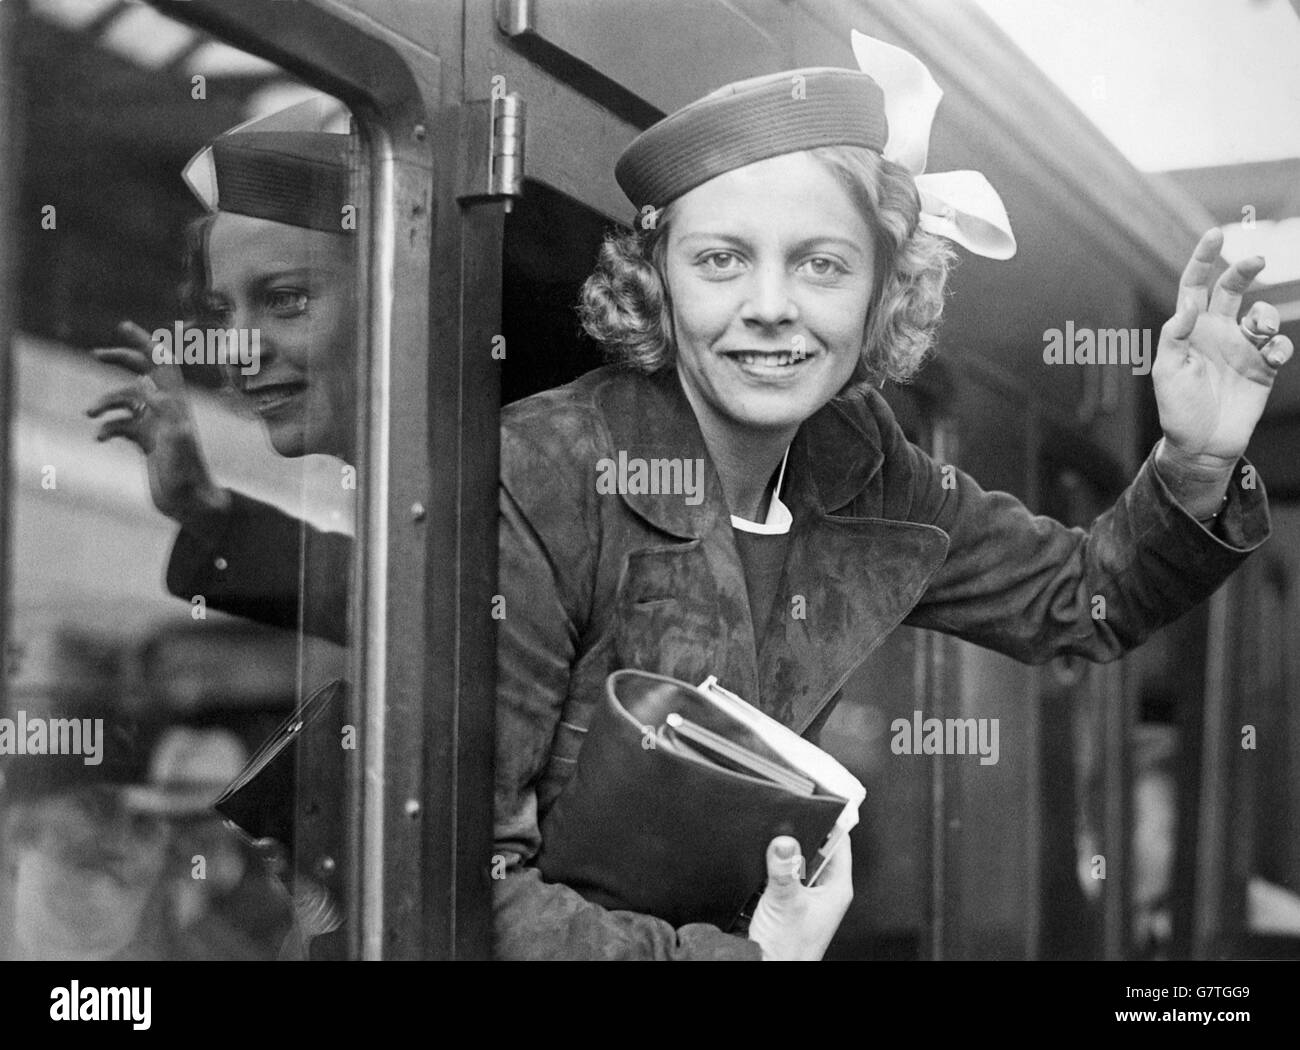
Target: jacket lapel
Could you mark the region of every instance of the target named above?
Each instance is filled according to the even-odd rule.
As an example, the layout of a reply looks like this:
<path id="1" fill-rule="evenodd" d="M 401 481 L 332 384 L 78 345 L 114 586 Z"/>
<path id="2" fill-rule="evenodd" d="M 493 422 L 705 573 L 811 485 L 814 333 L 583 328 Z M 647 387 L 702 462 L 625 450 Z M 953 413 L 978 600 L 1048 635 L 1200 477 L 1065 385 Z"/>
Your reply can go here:
<path id="1" fill-rule="evenodd" d="M 627 561 L 622 596 L 620 654 L 635 665 L 696 683 L 711 673 L 726 687 L 801 733 L 837 692 L 849 675 L 909 613 L 947 553 L 948 535 L 934 526 L 880 519 L 877 476 L 883 458 L 879 433 L 869 412 L 835 400 L 802 426 L 793 443 L 782 496 L 794 518 L 782 577 L 769 623 L 762 626 L 758 659 L 744 577 L 721 484 L 674 369 L 644 380 L 613 378 L 599 394 L 613 449 L 641 459 L 688 458 L 703 466 L 703 500 L 693 505 L 680 494 L 622 493 L 629 508 L 658 529 L 686 542 L 632 552 Z"/>
<path id="2" fill-rule="evenodd" d="M 906 616 L 919 599 L 930 577 L 943 562 L 948 537 L 941 530 L 928 525 L 825 515 L 792 538 L 779 594 L 761 646 L 758 672 L 764 709 L 797 732 L 803 732 L 856 668 Z"/>
<path id="3" fill-rule="evenodd" d="M 632 513 L 680 542 L 644 547 L 627 553 L 620 588 L 618 654 L 630 666 L 665 674 L 696 684 L 713 674 L 741 696 L 757 696 L 758 682 L 755 640 L 742 566 L 735 545 L 722 486 L 692 410 L 674 370 L 668 369 L 647 378 L 617 370 L 596 394 L 610 437 L 609 450 L 616 456 L 624 450 L 629 461 L 675 460 L 690 463 L 703 474 L 703 500 L 692 502 L 679 493 L 653 493 L 632 489 L 619 494 Z"/>
<path id="4" fill-rule="evenodd" d="M 947 534 L 933 526 L 881 519 L 878 474 L 883 458 L 880 435 L 870 415 L 834 401 L 806 423 L 792 444 L 783 497 L 794 517 L 781 583 L 760 643 L 758 672 L 765 711 L 802 733 L 853 672 L 913 608 L 947 553 Z"/>

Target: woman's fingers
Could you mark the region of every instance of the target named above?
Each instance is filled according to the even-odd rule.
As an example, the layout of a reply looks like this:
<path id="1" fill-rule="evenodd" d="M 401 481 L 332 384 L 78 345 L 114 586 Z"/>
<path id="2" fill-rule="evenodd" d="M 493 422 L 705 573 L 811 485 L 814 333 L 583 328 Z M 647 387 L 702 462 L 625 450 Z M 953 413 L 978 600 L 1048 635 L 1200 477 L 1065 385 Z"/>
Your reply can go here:
<path id="1" fill-rule="evenodd" d="M 1260 347 L 1279 332 L 1280 325 L 1280 314 L 1276 307 L 1270 303 L 1262 301 L 1256 301 L 1241 319 L 1241 326 Z"/>
<path id="2" fill-rule="evenodd" d="M 174 363 L 160 364 L 155 362 L 153 354 L 153 341 L 151 335 L 132 321 L 122 321 L 115 330 L 126 345 L 94 349 L 92 352 L 97 359 L 105 363 L 125 368 L 139 375 L 151 376 L 158 389 L 170 392 L 180 392 L 184 390 L 184 381 L 179 364 Z"/>
<path id="3" fill-rule="evenodd" d="M 173 394 L 184 392 L 185 384 L 180 364 L 170 362 L 165 364 L 155 365 L 149 375 L 158 389 Z"/>
<path id="4" fill-rule="evenodd" d="M 1215 284 L 1209 303 L 1209 311 L 1235 320 L 1240 309 L 1243 295 L 1258 274 L 1264 269 L 1265 261 L 1263 257 L 1256 255 L 1239 261 L 1226 269 Z"/>
<path id="5" fill-rule="evenodd" d="M 185 384 L 180 365 L 172 362 L 161 364 L 155 362 L 152 336 L 141 327 L 130 321 L 123 321 L 116 327 L 116 332 L 127 345 L 94 349 L 92 353 L 101 362 L 122 367 L 146 378 L 149 389 L 141 393 L 147 398 L 157 391 L 172 394 L 184 394 Z"/>
<path id="6" fill-rule="evenodd" d="M 150 355 L 144 351 L 133 347 L 107 347 L 93 349 L 92 352 L 96 359 L 104 363 L 121 367 L 140 375 L 148 374 L 155 367 Z"/>
<path id="7" fill-rule="evenodd" d="M 109 419 L 98 428 L 95 439 L 100 443 L 116 437 L 124 437 L 142 446 L 142 439 L 139 433 L 137 420 L 133 417 Z"/>
<path id="8" fill-rule="evenodd" d="M 154 367 L 152 352 L 153 342 L 151 335 L 138 325 L 125 319 L 116 326 L 115 333 L 121 341 L 120 345 L 103 348 L 97 348 L 92 351 L 98 359 L 107 363 L 121 366 L 138 373 L 146 373 Z"/>
<path id="9" fill-rule="evenodd" d="M 803 861 L 797 840 L 787 836 L 779 836 L 770 842 L 766 857 L 768 892 L 773 894 L 776 899 L 781 900 L 794 897 L 801 888 L 801 878 Z"/>
<path id="10" fill-rule="evenodd" d="M 152 347 L 153 341 L 151 335 L 140 326 L 129 320 L 124 320 L 118 324 L 116 331 L 127 344 L 148 352 Z"/>
<path id="11" fill-rule="evenodd" d="M 1242 296 L 1265 266 L 1264 257 L 1256 255 L 1240 260 L 1227 268 L 1211 286 L 1214 274 L 1218 267 L 1223 240 L 1222 231 L 1215 227 L 1202 236 L 1181 276 L 1178 295 L 1179 310 L 1186 298 L 1191 296 L 1199 309 L 1206 310 L 1234 319 L 1240 309 Z"/>
<path id="12" fill-rule="evenodd" d="M 123 321 L 118 327 L 118 331 L 132 344 L 141 348 L 148 358 L 150 374 L 158 389 L 172 393 L 184 392 L 185 385 L 180 364 L 173 360 L 158 364 L 153 357 L 154 343 L 151 335 L 142 328 L 130 321 Z"/>
<path id="13" fill-rule="evenodd" d="M 1270 340 L 1261 350 L 1265 360 L 1272 368 L 1280 368 L 1288 362 L 1294 353 L 1294 347 L 1291 339 L 1287 336 L 1279 335 Z"/>
<path id="14" fill-rule="evenodd" d="M 1183 302 L 1188 296 L 1192 297 L 1198 308 L 1204 309 L 1208 300 L 1210 284 L 1216 269 L 1223 241 L 1222 231 L 1214 227 L 1202 236 L 1181 276 L 1177 300 L 1180 309 Z"/>
<path id="15" fill-rule="evenodd" d="M 1184 340 L 1189 338 L 1195 326 L 1200 310 L 1194 295 L 1189 294 L 1182 297 L 1179 302 L 1177 311 L 1163 326 L 1163 333 L 1174 340 Z"/>
<path id="16" fill-rule="evenodd" d="M 139 389 L 134 386 L 115 389 L 100 398 L 85 411 L 88 417 L 95 418 L 110 410 L 121 409 L 134 414 L 144 399 Z"/>

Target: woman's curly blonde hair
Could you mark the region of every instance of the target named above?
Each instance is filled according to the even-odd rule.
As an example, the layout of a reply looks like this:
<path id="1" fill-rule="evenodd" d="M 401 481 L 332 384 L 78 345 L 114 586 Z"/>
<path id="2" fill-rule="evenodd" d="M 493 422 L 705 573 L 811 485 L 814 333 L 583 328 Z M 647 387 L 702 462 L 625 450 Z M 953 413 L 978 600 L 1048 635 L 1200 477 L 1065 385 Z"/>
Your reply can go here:
<path id="1" fill-rule="evenodd" d="M 864 216 L 875 238 L 875 277 L 861 356 L 850 383 L 910 380 L 920 368 L 932 348 L 943 310 L 945 282 L 955 255 L 946 241 L 919 228 L 920 200 L 911 174 L 867 148 L 831 145 L 807 151 L 841 182 Z M 649 229 L 613 232 L 602 243 L 595 270 L 583 285 L 578 312 L 585 330 L 604 347 L 609 359 L 650 374 L 674 363 L 676 354 L 669 292 L 664 276 L 666 247 L 674 209 L 669 203 Z"/>

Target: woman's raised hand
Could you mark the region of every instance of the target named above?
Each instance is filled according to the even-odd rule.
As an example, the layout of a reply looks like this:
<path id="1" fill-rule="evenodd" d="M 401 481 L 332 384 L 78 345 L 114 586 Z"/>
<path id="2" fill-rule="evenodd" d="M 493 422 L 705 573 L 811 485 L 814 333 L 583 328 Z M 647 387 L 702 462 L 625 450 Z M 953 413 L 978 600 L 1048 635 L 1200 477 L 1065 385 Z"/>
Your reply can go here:
<path id="1" fill-rule="evenodd" d="M 125 368 L 137 376 L 132 382 L 115 389 L 98 399 L 87 411 L 88 417 L 97 418 L 113 410 L 123 410 L 129 414 L 105 419 L 95 437 L 100 442 L 123 436 L 138 445 L 146 455 L 151 495 L 158 510 L 185 526 L 200 528 L 229 507 L 229 493 L 214 482 L 204 459 L 180 366 L 174 363 L 154 364 L 150 335 L 133 322 L 125 321 L 116 329 L 124 344 L 92 351 L 98 360 Z"/>
<path id="2" fill-rule="evenodd" d="M 804 869 L 798 841 L 786 835 L 772 840 L 767 851 L 767 883 L 751 920 L 748 936 L 761 946 L 764 961 L 816 961 L 821 960 L 853 897 L 850 846 L 847 835 L 828 860 L 825 871 L 814 887 L 804 886 L 800 877 Z"/>
<path id="3" fill-rule="evenodd" d="M 1252 256 L 1229 267 L 1210 288 L 1210 283 L 1223 242 L 1222 231 L 1213 228 L 1201 238 L 1181 278 L 1177 313 L 1163 326 L 1152 376 L 1161 425 L 1170 451 L 1202 469 L 1230 471 L 1244 451 L 1262 414 L 1279 369 L 1292 357 L 1292 340 L 1279 334 L 1278 310 L 1267 303 L 1256 303 L 1241 321 L 1237 320 L 1243 295 L 1266 264 L 1261 256 Z"/>

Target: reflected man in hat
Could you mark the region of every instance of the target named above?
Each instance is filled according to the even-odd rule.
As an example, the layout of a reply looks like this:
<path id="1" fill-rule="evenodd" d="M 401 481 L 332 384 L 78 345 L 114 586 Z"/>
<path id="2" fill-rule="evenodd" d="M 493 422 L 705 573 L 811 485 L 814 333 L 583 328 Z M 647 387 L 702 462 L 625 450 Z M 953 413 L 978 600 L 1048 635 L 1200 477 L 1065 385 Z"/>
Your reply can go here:
<path id="1" fill-rule="evenodd" d="M 13 942 L 6 955 L 16 959 L 61 961 L 272 958 L 292 919 L 288 899 L 211 813 L 212 800 L 241 767 L 247 755 L 243 746 L 229 731 L 172 726 L 163 731 L 152 748 L 146 769 L 129 745 L 114 747 L 103 765 L 86 766 L 78 756 L 25 756 L 5 763 L 1 796 L 10 869 L 4 873 L 13 902 Z"/>

